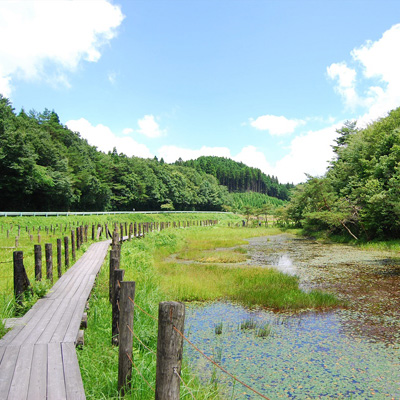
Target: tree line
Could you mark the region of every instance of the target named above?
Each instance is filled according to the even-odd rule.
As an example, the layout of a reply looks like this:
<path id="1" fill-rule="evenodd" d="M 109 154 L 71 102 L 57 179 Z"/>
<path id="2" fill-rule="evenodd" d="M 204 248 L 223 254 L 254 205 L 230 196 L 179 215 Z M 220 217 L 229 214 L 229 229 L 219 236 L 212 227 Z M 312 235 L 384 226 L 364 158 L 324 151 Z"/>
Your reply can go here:
<path id="1" fill-rule="evenodd" d="M 210 156 L 202 156 L 194 160 L 184 161 L 180 160 L 176 161 L 175 165 L 183 165 L 191 167 L 195 169 L 215 176 L 220 184 L 226 186 L 230 192 L 253 192 L 260 193 L 283 200 L 288 200 L 290 190 L 295 186 L 292 184 L 280 184 L 277 177 L 267 175 L 257 168 L 250 167 L 241 162 L 237 162 L 229 158 Z"/>
<path id="2" fill-rule="evenodd" d="M 34 111 L 26 112 L 22 110 L 17 114 L 8 99 L 0 95 L 0 211 L 86 211 L 133 210 L 200 210 L 219 211 L 233 205 L 233 200 L 227 188 L 215 174 L 202 168 L 181 162 L 174 164 L 166 164 L 163 160 L 129 157 L 115 150 L 105 153 L 92 146 L 76 132 L 73 132 L 60 123 L 58 115 L 53 111 L 46 110 L 40 113 Z M 245 184 L 240 188 L 248 190 L 250 181 L 245 179 Z M 207 158 L 209 165 L 216 165 L 220 162 Z M 239 168 L 244 169 L 244 164 Z"/>
<path id="3" fill-rule="evenodd" d="M 322 177 L 315 177 L 309 176 L 307 182 L 296 187 L 292 194 L 291 202 L 281 215 L 281 219 L 294 222 L 298 226 L 302 227 L 309 233 L 324 230 L 331 234 L 345 234 L 354 239 L 399 238 L 400 231 L 400 107 L 389 113 L 386 117 L 373 122 L 363 129 L 358 129 L 355 121 L 347 121 L 341 129 L 337 130 L 338 136 L 336 143 L 333 147 L 335 155 L 326 174 Z"/>

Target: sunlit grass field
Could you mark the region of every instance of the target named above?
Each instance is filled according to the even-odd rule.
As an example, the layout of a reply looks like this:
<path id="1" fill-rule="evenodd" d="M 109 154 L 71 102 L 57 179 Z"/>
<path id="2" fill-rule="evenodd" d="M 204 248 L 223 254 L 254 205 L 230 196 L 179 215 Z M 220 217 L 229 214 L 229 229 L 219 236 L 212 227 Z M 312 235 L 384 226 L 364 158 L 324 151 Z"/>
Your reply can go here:
<path id="1" fill-rule="evenodd" d="M 232 214 L 216 214 L 210 213 L 194 214 L 190 213 L 186 214 L 167 213 L 159 214 L 137 214 L 119 214 L 75 216 L 27 217 L 1 217 L 0 222 L 0 337 L 5 333 L 3 321 L 4 319 L 21 315 L 29 309 L 39 297 L 44 295 L 51 286 L 51 283 L 46 281 L 45 243 L 51 243 L 53 252 L 53 281 L 56 282 L 58 278 L 57 271 L 57 239 L 61 239 L 62 247 L 62 274 L 65 270 L 64 236 L 69 237 L 69 251 L 70 267 L 74 263 L 71 250 L 71 229 L 75 232 L 77 226 L 88 225 L 88 241 L 83 243 L 80 249 L 76 251 L 76 261 L 83 254 L 93 241 L 91 240 L 92 232 L 92 224 L 108 224 L 110 232 L 115 224 L 137 222 L 158 222 L 199 221 L 219 219 L 225 222 L 239 220 Z M 27 298 L 22 307 L 17 307 L 14 299 L 13 288 L 13 255 L 14 251 L 23 251 L 24 266 L 33 289 L 34 295 Z M 37 243 L 42 246 L 42 282 L 35 282 L 34 269 L 34 247 Z M 104 232 L 99 240 L 105 240 Z"/>

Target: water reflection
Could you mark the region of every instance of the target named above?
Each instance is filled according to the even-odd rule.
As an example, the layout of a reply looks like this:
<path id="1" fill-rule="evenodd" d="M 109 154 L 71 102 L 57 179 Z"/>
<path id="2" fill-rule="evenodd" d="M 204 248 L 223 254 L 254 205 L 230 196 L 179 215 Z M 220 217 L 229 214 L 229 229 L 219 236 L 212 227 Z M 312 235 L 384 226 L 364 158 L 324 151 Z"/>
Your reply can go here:
<path id="1" fill-rule="evenodd" d="M 275 314 L 271 312 L 259 309 L 250 310 L 230 303 L 219 302 L 205 305 L 189 305 L 186 318 L 189 338 L 208 355 L 248 384 L 271 399 L 286 398 L 317 398 L 321 397 L 340 398 L 400 398 L 398 361 L 399 351 L 395 348 L 385 348 L 378 343 L 372 344 L 351 336 L 344 331 L 341 311 L 319 313 L 311 312 L 294 315 Z M 215 376 L 215 368 L 190 346 L 185 346 L 185 353 L 202 380 L 210 382 Z M 217 377 L 223 388 L 224 398 L 241 399 L 260 398 L 237 383 L 234 386 L 232 380 L 218 371 Z M 261 338 L 257 336 L 257 327 L 250 329 L 241 329 L 241 324 L 248 319 L 255 321 L 258 327 L 268 324 L 271 328 L 269 336 Z M 222 323 L 221 335 L 215 333 L 215 323 Z"/>
<path id="2" fill-rule="evenodd" d="M 399 371 L 400 323 L 400 273 L 399 262 L 389 253 L 365 251 L 353 247 L 333 244 L 326 245 L 310 240 L 299 240 L 286 234 L 268 238 L 257 238 L 249 241 L 250 264 L 276 268 L 283 272 L 298 275 L 302 287 L 308 290 L 317 288 L 333 292 L 347 302 L 348 308 L 329 312 L 309 312 L 297 314 L 278 314 L 260 309 L 249 310 L 240 306 L 221 302 L 203 305 L 188 305 L 186 325 L 190 330 L 190 338 L 209 355 L 216 357 L 221 364 L 270 398 L 317 398 L 321 397 L 340 398 L 400 398 L 400 375 Z M 202 377 L 207 380 L 211 379 L 213 368 L 190 348 L 185 348 L 187 353 Z M 241 399 L 257 397 L 236 384 L 234 391 L 232 381 L 221 375 L 219 379 L 226 384 L 226 398 Z M 266 338 L 257 337 L 257 329 L 240 329 L 241 322 L 250 318 L 257 322 L 258 326 L 271 326 L 271 332 Z M 223 334 L 215 335 L 215 324 L 223 322 Z"/>

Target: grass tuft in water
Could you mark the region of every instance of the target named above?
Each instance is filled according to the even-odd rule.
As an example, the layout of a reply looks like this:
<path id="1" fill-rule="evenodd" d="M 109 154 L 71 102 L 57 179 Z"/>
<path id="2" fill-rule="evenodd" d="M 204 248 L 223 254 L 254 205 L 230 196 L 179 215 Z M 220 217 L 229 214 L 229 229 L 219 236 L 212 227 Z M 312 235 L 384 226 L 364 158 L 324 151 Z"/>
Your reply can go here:
<path id="1" fill-rule="evenodd" d="M 241 322 L 240 326 L 241 330 L 245 330 L 254 329 L 257 327 L 257 322 L 252 318 L 248 319 L 247 319 L 242 322 Z"/>
<path id="2" fill-rule="evenodd" d="M 272 329 L 270 324 L 264 324 L 257 329 L 256 336 L 262 338 L 270 336 L 271 332 Z"/>
<path id="3" fill-rule="evenodd" d="M 223 323 L 222 321 L 217 323 L 214 326 L 214 328 L 215 334 L 219 335 L 222 334 L 223 328 Z"/>

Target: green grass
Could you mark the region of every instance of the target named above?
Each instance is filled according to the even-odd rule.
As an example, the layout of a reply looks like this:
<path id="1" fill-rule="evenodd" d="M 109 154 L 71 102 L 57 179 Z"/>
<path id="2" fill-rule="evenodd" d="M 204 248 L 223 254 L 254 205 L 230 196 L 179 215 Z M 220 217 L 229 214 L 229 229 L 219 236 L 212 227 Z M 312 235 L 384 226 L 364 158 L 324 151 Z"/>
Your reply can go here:
<path id="1" fill-rule="evenodd" d="M 62 272 L 65 273 L 64 260 L 64 236 L 71 237 L 71 230 L 81 225 L 89 225 L 88 235 L 89 241 L 83 244 L 80 250 L 76 252 L 76 260 L 78 260 L 90 245 L 91 229 L 91 224 L 108 224 L 111 232 L 114 223 L 147 222 L 160 222 L 213 220 L 218 219 L 224 221 L 235 221 L 239 218 L 232 214 L 215 214 L 211 213 L 197 214 L 180 214 L 169 213 L 165 214 L 132 214 L 110 215 L 71 216 L 49 217 L 1 217 L 0 224 L 0 337 L 5 334 L 3 319 L 23 314 L 37 301 L 38 295 L 28 297 L 22 309 L 17 307 L 14 300 L 13 287 L 13 252 L 17 250 L 24 252 L 24 265 L 30 282 L 34 285 L 34 244 L 42 244 L 42 275 L 45 282 L 46 269 L 44 243 L 51 243 L 53 248 L 53 272 L 54 284 L 57 280 L 57 270 L 56 247 L 57 239 L 62 239 Z M 70 249 L 70 266 L 74 263 Z M 16 237 L 18 237 L 18 247 L 16 247 Z M 105 240 L 104 233 L 101 240 Z M 40 231 L 40 243 L 38 235 Z M 162 236 L 163 240 L 167 236 Z"/>
<path id="2" fill-rule="evenodd" d="M 205 250 L 209 251 L 213 249 L 231 247 L 247 243 L 244 238 L 259 235 L 276 234 L 282 232 L 274 228 L 266 229 L 238 228 L 233 229 L 216 226 L 206 230 L 197 228 L 189 229 L 170 252 L 177 252 L 177 258 L 188 260 L 202 261 L 204 265 L 196 263 L 181 263 L 174 261 L 169 261 L 167 257 L 168 251 L 164 250 L 160 255 L 155 248 L 156 264 L 162 290 L 171 298 L 181 301 L 208 301 L 218 299 L 230 299 L 249 306 L 258 305 L 278 310 L 333 307 L 338 302 L 332 295 L 316 291 L 306 293 L 298 288 L 298 278 L 284 274 L 274 269 L 270 268 L 244 266 L 228 267 L 222 264 L 229 262 L 226 254 L 235 255 L 231 260 L 245 259 L 242 254 L 229 251 L 218 256 L 219 251 L 209 253 L 208 264 Z"/>
<path id="3" fill-rule="evenodd" d="M 205 263 L 236 263 L 245 262 L 248 258 L 240 251 L 235 250 L 212 251 L 192 250 L 183 252 L 178 255 L 177 258 L 180 259 L 195 261 Z"/>
<path id="4" fill-rule="evenodd" d="M 209 256 L 214 249 L 234 247 L 247 243 L 244 239 L 251 237 L 276 234 L 282 232 L 273 228 L 232 228 L 220 226 L 212 227 L 193 227 L 186 229 L 167 229 L 161 232 L 150 233 L 143 239 L 126 242 L 122 247 L 121 267 L 125 270 L 125 280 L 134 280 L 136 284 L 135 302 L 153 317 L 157 316 L 159 302 L 165 300 L 213 300 L 223 298 L 233 299 L 244 304 L 258 304 L 277 309 L 287 308 L 320 307 L 333 303 L 327 300 L 329 296 L 318 292 L 306 294 L 298 289 L 296 278 L 289 277 L 272 270 L 258 267 L 226 266 L 227 255 L 244 258 L 243 250 L 224 250 L 218 262 L 195 264 L 185 264 L 167 261 L 171 254 L 195 254 L 201 258 Z M 117 384 L 118 349 L 111 345 L 111 309 L 108 300 L 108 259 L 100 272 L 91 298 L 88 313 L 88 328 L 85 334 L 85 347 L 77 352 L 87 399 L 118 399 Z M 156 348 L 157 334 L 157 322 L 136 308 L 134 316 L 134 331 L 144 345 L 134 338 L 134 346 L 133 359 L 142 376 L 133 369 L 133 389 L 126 394 L 125 399 L 145 400 L 154 398 L 154 391 L 146 385 L 145 378 L 154 388 L 156 363 L 154 352 Z M 184 361 L 182 377 L 197 399 L 218 399 L 218 385 L 214 382 L 210 385 L 198 381 Z M 30 253 L 33 261 L 33 243 L 21 234 L 20 241 L 22 247 L 26 241 L 28 274 L 33 274 L 33 262 L 28 261 Z M 0 299 L 3 315 L 10 314 L 10 298 L 5 291 Z M 182 384 L 181 389 L 181 399 L 192 399 L 192 396 Z M 60 237 L 56 234 L 51 238 L 42 239 L 42 243 Z M 8 289 L 12 295 L 12 285 L 8 282 Z M 231 216 L 224 221 L 237 218 Z M 204 219 L 203 214 L 196 219 Z M 89 243 L 83 246 L 82 253 L 84 249 Z M 84 222 L 82 216 L 79 222 Z"/>
<path id="5" fill-rule="evenodd" d="M 86 395 L 88 399 L 118 399 L 117 382 L 118 349 L 111 346 L 111 310 L 108 300 L 108 261 L 106 261 L 96 281 L 96 288 L 91 298 L 88 316 L 88 328 L 85 335 L 85 346 L 78 353 Z M 160 279 L 154 265 L 154 255 L 155 249 L 163 250 L 167 248 L 171 251 L 179 245 L 180 232 L 175 235 L 170 229 L 159 233 L 148 234 L 147 238 L 124 243 L 122 247 L 122 267 L 125 271 L 124 281 L 132 280 L 136 281 L 135 302 L 150 315 L 157 317 L 159 302 L 168 299 L 160 288 Z M 134 338 L 133 361 L 143 377 L 133 368 L 132 373 L 133 388 L 125 395 L 126 399 L 146 400 L 154 398 L 154 391 L 145 383 L 145 378 L 154 389 L 155 381 L 156 360 L 155 356 L 157 339 L 157 322 L 137 308 L 134 314 L 134 332 L 143 344 Z M 218 395 L 214 388 L 200 383 L 192 374 L 189 367 L 184 363 L 182 370 L 182 377 L 197 399 L 217 399 Z M 181 384 L 181 399 L 192 399 L 191 393 Z"/>

